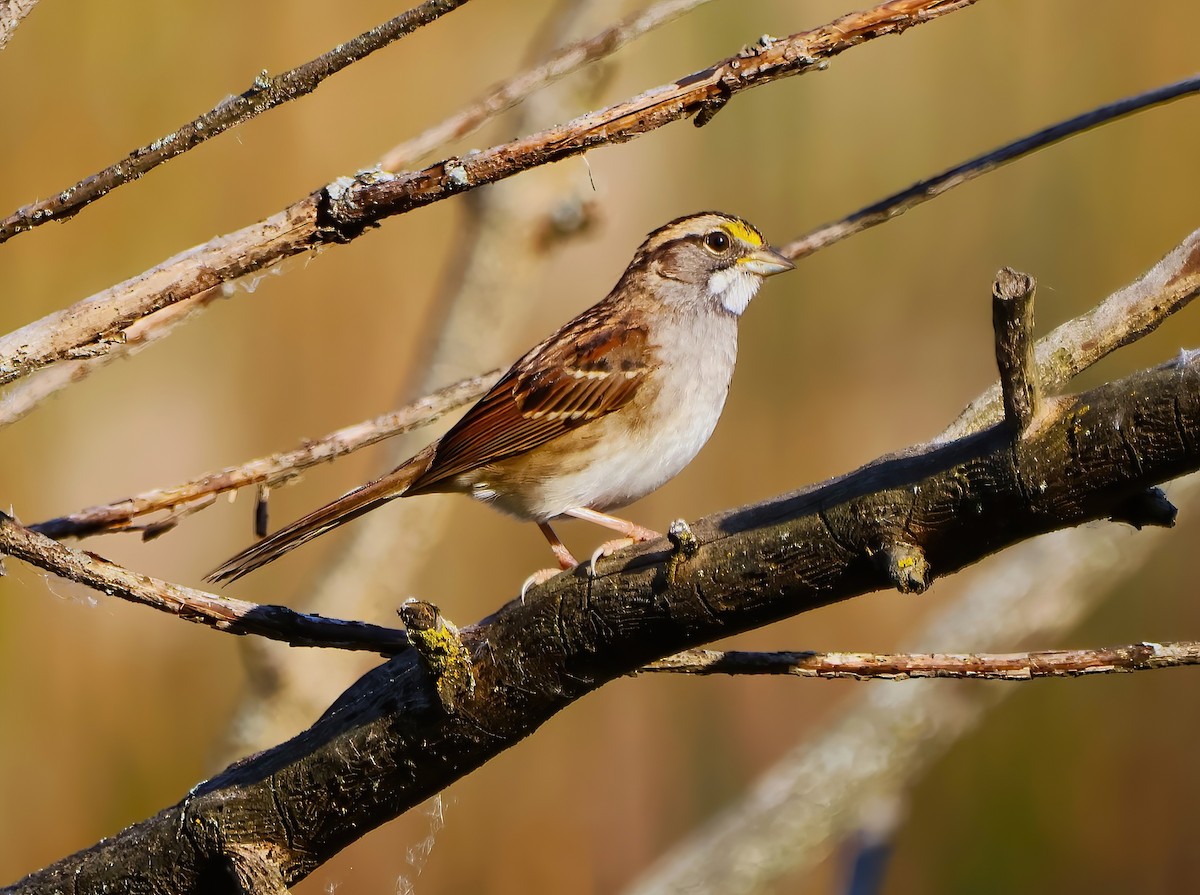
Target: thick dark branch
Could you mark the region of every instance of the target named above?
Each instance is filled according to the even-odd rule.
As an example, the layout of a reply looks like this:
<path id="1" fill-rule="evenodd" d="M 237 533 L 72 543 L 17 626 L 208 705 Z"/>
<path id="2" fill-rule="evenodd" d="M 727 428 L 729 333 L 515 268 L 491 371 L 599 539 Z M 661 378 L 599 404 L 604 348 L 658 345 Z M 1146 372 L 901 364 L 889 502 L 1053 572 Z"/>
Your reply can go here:
<path id="1" fill-rule="evenodd" d="M 279 486 L 288 482 L 304 470 L 437 420 L 443 415 L 479 397 L 499 378 L 501 370 L 494 370 L 448 386 L 393 412 L 374 419 L 340 429 L 291 451 L 275 454 L 221 470 L 175 486 L 149 491 L 105 505 L 93 507 L 30 526 L 33 530 L 52 538 L 79 537 L 109 532 L 137 530 L 146 540 L 172 529 L 183 515 L 210 505 L 216 495 L 251 485 Z M 167 517 L 150 523 L 134 523 L 140 517 L 165 510 Z"/>
<path id="2" fill-rule="evenodd" d="M 1050 400 L 1036 425 L 1015 441 L 1005 426 L 877 462 L 839 480 L 691 524 L 692 556 L 676 560 L 666 538 L 614 556 L 592 577 L 583 572 L 560 575 L 461 633 L 461 660 L 429 662 L 410 649 L 362 677 L 312 728 L 287 743 L 233 766 L 170 809 L 15 885 L 13 892 L 45 891 L 58 885 L 79 895 L 114 888 L 120 877 L 156 881 L 169 874 L 173 892 L 210 891 L 237 847 L 272 856 L 289 886 L 355 838 L 426 798 L 528 735 L 556 712 L 605 683 L 668 654 L 888 585 L 888 574 L 873 557 L 898 541 L 921 550 L 931 577 L 951 573 L 989 553 L 1036 534 L 1109 516 L 1128 496 L 1200 467 L 1200 354 L 1193 354 L 1077 396 Z M 439 678 L 444 667 L 469 668 L 469 686 L 456 687 L 448 710 Z"/>
<path id="3" fill-rule="evenodd" d="M 1107 648 L 998 654 L 880 654 L 860 652 L 757 652 L 690 650 L 651 663 L 640 671 L 660 673 L 754 675 L 786 675 L 821 678 L 851 678 L 861 680 L 904 680 L 912 678 L 947 678 L 1018 681 L 1050 677 L 1071 677 L 1095 674 L 1120 673 L 1200 665 L 1200 642 L 1178 642 L 1170 643 L 1142 643 Z"/>
<path id="4" fill-rule="evenodd" d="M 823 66 L 824 60 L 871 39 L 900 32 L 972 4 L 976 0 L 894 0 L 868 11 L 845 16 L 826 26 L 773 41 L 633 99 L 536 134 L 459 159 L 447 159 L 418 172 L 396 177 L 381 171 L 343 179 L 315 191 L 270 218 L 191 249 L 130 280 L 117 285 L 0 338 L 0 386 L 58 361 L 101 354 L 121 344 L 121 333 L 134 322 L 165 307 L 305 251 L 349 241 L 386 218 L 602 145 L 624 142 L 699 111 L 715 109 L 734 93 Z"/>
<path id="5" fill-rule="evenodd" d="M 0 221 L 0 243 L 44 223 L 69 219 L 93 202 L 120 186 L 138 179 L 151 170 L 220 134 L 282 104 L 311 93 L 327 78 L 357 61 L 463 5 L 468 0 L 428 0 L 420 5 L 336 47 L 319 57 L 271 79 L 264 70 L 244 93 L 226 100 L 216 107 L 152 143 L 135 150 L 124 159 L 47 198 L 24 206 Z"/>
<path id="6" fill-rule="evenodd" d="M 5 513 L 0 512 L 0 554 L 15 557 L 61 577 L 80 583 L 103 593 L 153 608 L 220 631 L 241 635 L 254 634 L 298 646 L 320 646 L 373 651 L 389 655 L 407 649 L 408 641 L 404 632 L 362 622 L 348 621 L 298 613 L 283 606 L 251 603 L 217 596 L 132 572 L 93 553 L 72 550 L 19 524 Z"/>

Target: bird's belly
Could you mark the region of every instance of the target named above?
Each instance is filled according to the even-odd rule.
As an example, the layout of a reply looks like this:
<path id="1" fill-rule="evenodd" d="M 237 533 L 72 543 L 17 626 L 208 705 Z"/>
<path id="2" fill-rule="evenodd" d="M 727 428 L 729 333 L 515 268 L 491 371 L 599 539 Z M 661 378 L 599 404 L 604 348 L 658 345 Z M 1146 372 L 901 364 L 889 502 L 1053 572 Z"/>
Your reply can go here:
<path id="1" fill-rule="evenodd" d="M 717 414 L 709 416 L 678 419 L 662 429 L 648 442 L 640 445 L 616 448 L 611 444 L 597 445 L 586 464 L 546 482 L 542 490 L 543 512 L 547 517 L 560 514 L 569 509 L 584 507 L 605 511 L 625 506 L 656 490 L 683 470 L 706 443 L 716 424 Z"/>
<path id="2" fill-rule="evenodd" d="M 478 480 L 466 491 L 472 495 L 517 518 L 547 521 L 569 510 L 586 507 L 602 511 L 623 507 L 654 491 L 679 473 L 695 456 L 711 434 L 717 420 L 714 414 L 712 419 L 687 419 L 681 427 L 665 430 L 648 444 L 620 446 L 599 431 L 570 435 L 521 458 L 519 463 L 499 462 L 478 471 Z"/>
<path id="3" fill-rule="evenodd" d="M 639 421 L 617 413 L 592 423 L 521 456 L 494 463 L 470 473 L 472 481 L 460 489 L 506 513 L 528 520 L 547 521 L 570 510 L 584 507 L 604 511 L 620 508 L 656 490 L 684 469 L 709 439 L 719 419 L 728 385 L 728 376 L 699 389 L 694 387 L 679 393 L 680 401 L 657 405 Z"/>

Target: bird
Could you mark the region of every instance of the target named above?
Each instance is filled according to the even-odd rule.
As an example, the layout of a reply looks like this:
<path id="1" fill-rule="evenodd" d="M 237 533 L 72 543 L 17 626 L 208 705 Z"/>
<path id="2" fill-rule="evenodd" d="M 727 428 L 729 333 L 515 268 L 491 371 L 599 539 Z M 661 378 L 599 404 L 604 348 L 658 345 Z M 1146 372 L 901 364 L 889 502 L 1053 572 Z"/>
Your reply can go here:
<path id="1" fill-rule="evenodd" d="M 739 216 L 711 211 L 677 218 L 649 234 L 609 294 L 524 354 L 443 436 L 388 473 L 349 492 L 234 555 L 206 577 L 211 582 L 230 583 L 323 534 L 397 498 L 440 492 L 463 493 L 521 520 L 537 523 L 559 566 L 547 574 L 579 565 L 550 525 L 565 516 L 595 523 L 621 535 L 603 549 L 660 538 L 658 532 L 608 514 L 656 490 L 685 468 L 710 438 L 723 409 L 736 362 L 738 321 L 766 278 L 794 268 L 792 261 L 767 243 L 758 229 Z"/>

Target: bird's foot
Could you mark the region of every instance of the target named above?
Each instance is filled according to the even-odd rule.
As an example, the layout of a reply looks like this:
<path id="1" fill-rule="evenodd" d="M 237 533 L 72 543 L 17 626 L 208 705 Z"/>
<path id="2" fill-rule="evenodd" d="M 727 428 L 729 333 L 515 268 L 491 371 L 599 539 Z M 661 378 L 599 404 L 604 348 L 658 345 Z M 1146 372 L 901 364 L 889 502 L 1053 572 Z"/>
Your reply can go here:
<path id="1" fill-rule="evenodd" d="M 597 577 L 596 565 L 598 560 L 612 555 L 621 550 L 634 544 L 658 539 L 662 537 L 661 533 L 639 526 L 631 526 L 630 536 L 604 542 L 592 553 L 587 570 L 588 577 L 593 579 Z"/>
<path id="2" fill-rule="evenodd" d="M 527 591 L 532 587 L 542 584 L 561 573 L 568 570 L 559 568 L 545 568 L 537 571 L 526 578 L 523 583 L 520 592 L 520 601 L 524 603 Z"/>

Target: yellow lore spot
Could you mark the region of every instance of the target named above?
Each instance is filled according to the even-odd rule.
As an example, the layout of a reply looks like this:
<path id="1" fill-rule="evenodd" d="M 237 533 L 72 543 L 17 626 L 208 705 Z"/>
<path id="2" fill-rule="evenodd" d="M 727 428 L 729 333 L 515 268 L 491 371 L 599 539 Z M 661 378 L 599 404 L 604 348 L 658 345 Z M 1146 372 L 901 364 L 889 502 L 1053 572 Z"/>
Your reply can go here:
<path id="1" fill-rule="evenodd" d="M 754 246 L 762 246 L 764 243 L 760 235 L 753 229 L 741 221 L 729 221 L 725 223 L 725 227 L 732 236 L 744 242 Z"/>

